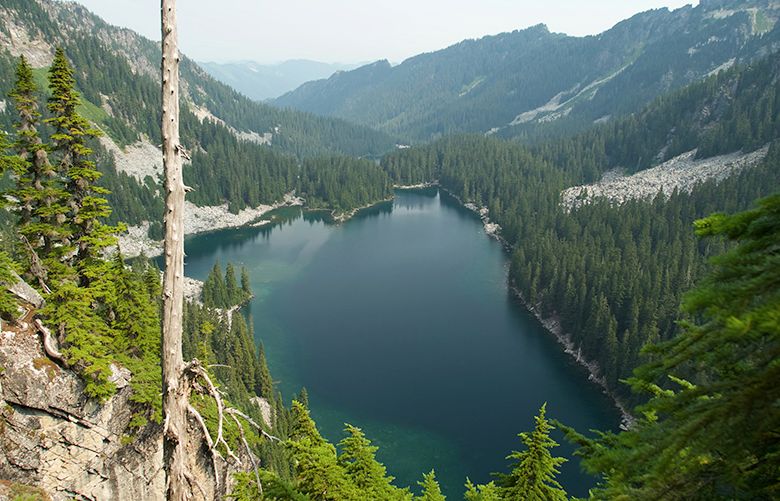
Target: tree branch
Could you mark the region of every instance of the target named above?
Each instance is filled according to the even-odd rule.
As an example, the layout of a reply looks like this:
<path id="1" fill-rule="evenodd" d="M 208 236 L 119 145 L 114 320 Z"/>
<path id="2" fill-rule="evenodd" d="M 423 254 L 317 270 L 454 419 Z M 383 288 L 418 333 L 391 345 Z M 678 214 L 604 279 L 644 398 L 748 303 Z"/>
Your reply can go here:
<path id="1" fill-rule="evenodd" d="M 65 360 L 63 356 L 55 347 L 52 335 L 48 329 L 43 324 L 40 319 L 36 318 L 33 323 L 39 332 L 41 333 L 44 351 L 48 357 L 65 367 L 69 367 L 69 364 Z"/>
<path id="2" fill-rule="evenodd" d="M 260 479 L 258 465 L 253 454 L 252 453 L 245 436 L 243 426 L 238 420 L 234 412 L 228 412 L 231 417 L 234 421 L 238 427 L 241 439 L 244 446 L 247 454 L 252 462 L 257 484 L 260 496 L 262 496 L 263 492 L 261 480 Z M 228 409 L 229 411 L 233 409 Z"/>

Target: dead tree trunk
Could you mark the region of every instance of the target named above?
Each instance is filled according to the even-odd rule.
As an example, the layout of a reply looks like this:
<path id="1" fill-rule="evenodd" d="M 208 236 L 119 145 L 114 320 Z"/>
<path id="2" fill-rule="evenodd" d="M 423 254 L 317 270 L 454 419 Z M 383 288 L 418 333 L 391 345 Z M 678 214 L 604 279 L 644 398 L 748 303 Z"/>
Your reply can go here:
<path id="1" fill-rule="evenodd" d="M 187 415 L 189 390 L 187 380 L 183 376 L 182 336 L 183 324 L 183 267 L 184 259 L 183 236 L 183 214 L 185 190 L 182 175 L 182 151 L 179 141 L 179 59 L 177 39 L 175 0 L 161 0 L 162 42 L 162 133 L 166 196 L 165 229 L 165 269 L 163 281 L 164 298 L 162 352 L 163 410 L 164 420 L 164 466 L 166 474 L 167 500 L 182 501 L 192 498 L 191 476 L 186 446 L 187 438 Z"/>

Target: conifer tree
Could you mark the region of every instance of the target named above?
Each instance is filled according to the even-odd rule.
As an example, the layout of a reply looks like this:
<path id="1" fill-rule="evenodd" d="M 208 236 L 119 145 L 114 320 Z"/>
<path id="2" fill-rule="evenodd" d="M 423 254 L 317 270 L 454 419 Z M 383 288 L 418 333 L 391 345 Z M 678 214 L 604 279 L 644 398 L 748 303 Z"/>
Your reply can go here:
<path id="1" fill-rule="evenodd" d="M 463 498 L 467 501 L 501 501 L 500 489 L 493 481 L 485 485 L 474 485 L 467 477 L 467 481 L 465 485 L 466 491 Z"/>
<path id="2" fill-rule="evenodd" d="M 134 393 L 131 401 L 148 406 L 148 415 L 157 422 L 161 415 L 161 400 L 159 396 L 161 380 L 158 362 L 160 346 L 160 324 L 159 309 L 155 300 L 149 297 L 148 292 L 143 282 L 143 274 L 134 272 L 126 266 L 120 253 L 116 253 L 113 260 L 105 262 L 105 266 L 90 268 L 94 274 L 95 269 L 106 270 L 91 277 L 91 288 L 100 290 L 103 294 L 100 301 L 108 310 L 107 315 L 113 334 L 112 352 L 118 354 L 117 358 L 134 374 L 131 383 Z M 144 424 L 146 420 L 139 415 L 135 421 L 137 425 Z"/>
<path id="3" fill-rule="evenodd" d="M 18 154 L 13 163 L 16 176 L 16 188 L 11 193 L 18 202 L 19 208 L 18 230 L 29 242 L 31 248 L 25 248 L 25 252 L 35 252 L 36 256 L 31 256 L 31 261 L 38 258 L 43 259 L 48 267 L 60 272 L 58 257 L 69 250 L 67 247 L 57 249 L 58 256 L 53 256 L 55 242 L 59 242 L 68 235 L 67 228 L 63 226 L 68 209 L 64 204 L 65 194 L 59 182 L 56 169 L 49 162 L 47 146 L 43 142 L 38 131 L 39 120 L 41 116 L 38 105 L 38 90 L 34 82 L 32 70 L 25 57 L 21 55 L 16 72 L 16 83 L 10 94 L 18 115 L 18 120 L 15 124 L 17 138 L 14 146 Z M 40 280 L 46 280 L 46 269 L 38 271 Z"/>
<path id="4" fill-rule="evenodd" d="M 263 343 L 261 342 L 258 348 L 258 368 L 256 372 L 255 393 L 260 396 L 270 400 L 274 399 L 273 381 L 268 367 Z"/>
<path id="5" fill-rule="evenodd" d="M 527 449 L 521 452 L 515 451 L 506 458 L 516 461 L 510 474 L 501 476 L 502 498 L 534 501 L 563 501 L 567 499 L 565 492 L 555 478 L 559 472 L 558 467 L 567 460 L 563 458 L 553 457 L 549 450 L 558 445 L 549 435 L 553 427 L 545 417 L 546 408 L 544 403 L 535 419 L 535 428 L 533 432 L 522 432 L 519 436 Z"/>
<path id="6" fill-rule="evenodd" d="M 388 500 L 397 499 L 411 499 L 411 495 L 408 491 L 399 489 L 392 485 L 393 477 L 387 475 L 385 466 L 375 459 L 375 454 L 378 448 L 372 445 L 360 428 L 347 424 L 345 430 L 348 435 L 338 444 L 341 451 L 338 461 L 354 484 L 367 498 Z"/>
<path id="7" fill-rule="evenodd" d="M 683 332 L 673 340 L 647 349 L 653 360 L 637 369 L 630 382 L 636 391 L 651 392 L 652 400 L 637 409 L 641 419 L 629 430 L 618 434 L 606 433 L 591 441 L 569 430 L 569 435 L 580 444 L 585 466 L 591 471 L 608 473 L 606 480 L 593 494 L 600 498 L 653 499 L 775 499 L 780 491 L 778 476 L 780 465 L 780 414 L 777 410 L 780 394 L 780 285 L 780 193 L 757 202 L 758 208 L 730 216 L 717 214 L 695 223 L 699 236 L 724 236 L 735 244 L 731 251 L 712 259 L 713 271 L 684 299 L 683 308 L 694 320 L 683 322 Z"/>
<path id="8" fill-rule="evenodd" d="M 440 486 L 435 477 L 435 471 L 431 470 L 429 473 L 423 474 L 423 480 L 418 482 L 418 485 L 422 487 L 422 494 L 414 499 L 417 501 L 445 501 L 446 497 L 442 494 Z"/>
<path id="9" fill-rule="evenodd" d="M 300 402 L 304 407 L 308 409 L 309 407 L 309 401 L 308 392 L 306 388 L 302 387 L 297 398 L 298 402 Z"/>
<path id="10" fill-rule="evenodd" d="M 294 400 L 292 410 L 294 419 L 293 423 L 292 438 L 286 444 L 293 457 L 297 490 L 309 496 L 312 500 L 319 501 L 331 500 L 336 501 L 360 500 L 365 499 L 352 483 L 343 468 L 338 462 L 335 447 L 324 439 L 319 433 L 306 408 L 298 402 Z"/>
<path id="11" fill-rule="evenodd" d="M 13 272 L 14 265 L 9 255 L 5 251 L 0 251 L 0 317 L 7 319 L 15 319 L 17 312 L 17 301 L 7 289 L 14 283 Z"/>
<path id="12" fill-rule="evenodd" d="M 94 291 L 86 287 L 80 287 L 75 283 L 68 281 L 62 284 L 48 296 L 46 304 L 42 311 L 48 322 L 56 327 L 63 348 L 62 353 L 71 364 L 75 366 L 86 382 L 85 392 L 88 396 L 103 400 L 114 394 L 115 386 L 107 380 L 111 373 L 110 366 L 110 348 L 113 341 L 110 328 L 93 307 L 95 300 Z"/>
<path id="13" fill-rule="evenodd" d="M 92 127 L 87 120 L 76 111 L 81 99 L 75 89 L 76 84 L 72 69 L 62 49 L 58 47 L 49 74 L 49 86 L 52 94 L 47 107 L 53 116 L 45 121 L 54 126 L 55 131 L 51 138 L 59 155 L 59 170 L 67 179 L 66 189 L 68 193 L 68 222 L 72 232 L 71 241 L 77 247 L 74 263 L 81 263 L 88 259 L 98 257 L 102 249 L 116 243 L 115 233 L 117 229 L 109 227 L 101 221 L 111 214 L 111 209 L 105 197 L 109 192 L 96 184 L 102 175 L 96 168 L 95 163 L 88 158 L 93 152 L 87 145 L 87 141 L 100 135 L 100 131 Z"/>
<path id="14" fill-rule="evenodd" d="M 250 282 L 250 278 L 247 269 L 244 267 L 242 267 L 241 272 L 241 289 L 245 297 L 250 297 L 252 294 Z"/>
<path id="15" fill-rule="evenodd" d="M 235 270 L 232 263 L 228 262 L 226 267 L 225 276 L 225 286 L 227 293 L 226 293 L 230 306 L 241 303 L 242 299 L 241 291 L 239 288 L 235 273 Z"/>

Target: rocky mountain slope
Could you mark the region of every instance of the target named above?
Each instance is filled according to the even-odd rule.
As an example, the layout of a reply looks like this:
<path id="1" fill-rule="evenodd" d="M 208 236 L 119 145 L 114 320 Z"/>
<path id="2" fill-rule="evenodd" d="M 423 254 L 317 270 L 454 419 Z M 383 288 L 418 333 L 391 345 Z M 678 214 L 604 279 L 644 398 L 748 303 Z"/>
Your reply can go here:
<path id="1" fill-rule="evenodd" d="M 101 183 L 111 191 L 109 201 L 114 209 L 112 222 L 121 220 L 131 225 L 140 225 L 147 221 L 157 221 L 149 233 L 159 238 L 162 211 L 159 180 L 162 171 L 159 124 L 159 46 L 129 30 L 110 26 L 77 3 L 54 0 L 8 0 L 0 3 L 0 130 L 12 132 L 15 111 L 6 97 L 15 80 L 14 74 L 18 56 L 25 56 L 32 65 L 42 104 L 47 100 L 47 69 L 56 47 L 63 47 L 75 70 L 75 76 L 82 101 L 78 111 L 105 134 L 90 146 L 95 150 L 98 167 L 104 174 Z M 257 209 L 283 202 L 285 194 L 300 188 L 297 183 L 301 160 L 315 158 L 327 164 L 333 156 L 375 157 L 395 148 L 395 141 L 386 134 L 338 119 L 324 118 L 297 111 L 282 110 L 253 101 L 212 78 L 194 62 L 183 56 L 181 69 L 182 83 L 182 143 L 191 152 L 192 160 L 185 170 L 185 182 L 195 190 L 188 198 L 200 207 L 230 207 L 212 229 L 237 223 L 231 216 L 246 208 Z M 374 167 L 366 160 L 361 167 Z"/>
<path id="2" fill-rule="evenodd" d="M 76 76 L 83 98 L 91 104 L 89 118 L 103 126 L 112 138 L 122 144 L 132 143 L 145 136 L 156 144 L 159 126 L 156 111 L 159 107 L 159 45 L 131 31 L 109 25 L 80 5 L 72 2 L 49 0 L 6 0 L 0 7 L 0 52 L 3 60 L 0 64 L 1 90 L 4 97 L 13 81 L 13 58 L 24 54 L 35 68 L 45 68 L 50 62 L 56 46 L 63 47 L 77 70 Z M 338 120 L 326 120 L 303 113 L 281 110 L 252 101 L 212 78 L 200 66 L 184 56 L 181 69 L 183 101 L 187 110 L 202 120 L 215 121 L 243 140 L 269 145 L 280 151 L 302 154 L 329 152 L 356 155 L 379 154 L 393 147 L 393 141 L 385 135 Z M 1 105 L 0 125 L 11 125 L 12 119 L 8 106 Z"/>
<path id="3" fill-rule="evenodd" d="M 636 110 L 659 95 L 726 68 L 775 50 L 780 43 L 780 29 L 774 28 L 780 13 L 780 3 L 774 0 L 703 0 L 696 8 L 688 6 L 674 11 L 662 9 L 641 13 L 596 36 L 574 37 L 549 32 L 544 25 L 475 40 L 467 40 L 443 50 L 414 57 L 393 68 L 386 60 L 307 84 L 273 101 L 279 105 L 350 120 L 410 139 L 420 141 L 455 132 L 487 132 L 510 136 L 522 135 L 535 137 L 579 129 Z"/>
<path id="4" fill-rule="evenodd" d="M 661 193 L 668 197 L 675 192 L 684 192 L 689 193 L 697 186 L 708 180 L 721 181 L 744 170 L 755 166 L 765 159 L 769 150 L 769 145 L 758 150 L 745 154 L 739 152 L 702 159 L 696 159 L 697 150 L 684 153 L 650 169 L 643 170 L 630 176 L 626 176 L 619 170 L 607 171 L 599 182 L 568 188 L 561 193 L 562 206 L 567 210 L 576 209 L 598 198 L 605 198 L 619 205 L 630 200 L 643 199 L 648 200 Z"/>

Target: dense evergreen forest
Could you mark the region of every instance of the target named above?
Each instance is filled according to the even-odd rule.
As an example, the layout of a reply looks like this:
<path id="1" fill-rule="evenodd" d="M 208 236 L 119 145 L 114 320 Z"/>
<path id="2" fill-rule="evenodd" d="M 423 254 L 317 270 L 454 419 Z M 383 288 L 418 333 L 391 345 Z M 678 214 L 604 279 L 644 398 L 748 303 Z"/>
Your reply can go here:
<path id="1" fill-rule="evenodd" d="M 774 499 L 778 498 L 780 337 L 780 194 L 779 92 L 780 58 L 773 56 L 744 68 L 740 66 L 660 99 L 634 114 L 569 138 L 539 141 L 530 146 L 483 136 L 455 136 L 385 156 L 380 163 L 343 156 L 369 145 L 370 155 L 386 151 L 387 138 L 347 124 L 284 111 L 268 118 L 261 107 L 244 108 L 240 96 L 206 79 L 190 97 L 195 105 L 223 109 L 223 118 L 241 130 L 284 121 L 292 132 L 270 148 L 239 140 L 229 129 L 184 110 L 182 132 L 193 152 L 186 182 L 197 189 L 190 199 L 203 205 L 228 202 L 231 210 L 273 201 L 293 190 L 306 197 L 310 205 L 343 212 L 390 197 L 393 184 L 436 183 L 463 201 L 487 207 L 511 250 L 511 280 L 524 301 L 543 316 L 558 320 L 585 358 L 596 361 L 606 385 L 622 400 L 637 405 L 630 430 L 589 436 L 547 418 L 544 405 L 508 456 L 507 471 L 483 486 L 464 479 L 465 500 L 568 499 L 555 477 L 564 459 L 555 456 L 550 432 L 557 426 L 578 444 L 587 469 L 601 480 L 592 499 Z M 159 96 L 152 81 L 138 78 L 123 59 L 88 37 L 75 35 L 64 46 L 73 52 L 73 64 L 59 48 L 47 71 L 34 70 L 27 61 L 0 57 L 0 72 L 14 74 L 3 124 L 10 133 L 0 135 L 0 163 L 4 227 L 0 233 L 0 317 L 13 323 L 19 303 L 7 290 L 20 277 L 44 295 L 47 305 L 36 313 L 57 340 L 63 365 L 81 375 L 87 396 L 103 403 L 117 391 L 109 378 L 114 362 L 132 371 L 134 431 L 160 421 L 160 270 L 143 258 L 128 262 L 114 248 L 124 224 L 159 218 L 162 209 L 156 179 L 141 183 L 115 170 L 110 155 L 96 142 L 101 130 L 122 144 L 137 140 L 138 130 L 155 140 Z M 323 439 L 309 413 L 305 390 L 287 407 L 274 386 L 262 346 L 255 346 L 252 321 L 233 309 L 251 297 L 248 272 L 217 263 L 204 285 L 202 297 L 185 307 L 183 351 L 186 359 L 199 358 L 226 401 L 245 415 L 224 425 L 225 445 L 238 450 L 244 440 L 263 468 L 238 475 L 232 498 L 281 500 L 444 499 L 433 471 L 422 475 L 415 495 L 409 487 L 398 487 L 375 455 L 377 449 L 358 427 L 346 424 L 344 438 L 336 447 Z M 697 147 L 699 158 L 737 150 L 750 151 L 770 143 L 769 154 L 759 165 L 719 183 L 705 182 L 688 194 L 676 191 L 619 205 L 601 199 L 567 212 L 560 205 L 561 189 L 597 180 L 608 168 L 621 167 L 632 173 Z M 51 17 L 37 5 L 11 0 L 7 3 L 52 39 L 60 38 Z M 212 431 L 218 426 L 218 406 L 206 395 L 194 395 L 191 402 Z M 111 114 L 99 105 L 105 88 L 112 89 Z M 183 72 L 195 81 L 200 70 L 186 62 Z M 343 135 L 343 143 L 330 149 L 318 144 Z"/>
<path id="2" fill-rule="evenodd" d="M 182 141 L 192 153 L 192 163 L 185 171 L 187 184 L 196 190 L 188 198 L 198 205 L 220 205 L 227 202 L 231 211 L 278 202 L 285 193 L 302 189 L 298 182 L 304 157 L 308 170 L 322 164 L 325 170 L 338 155 L 377 157 L 394 148 L 394 140 L 385 134 L 340 120 L 319 117 L 306 113 L 282 110 L 254 102 L 208 76 L 203 70 L 185 57 L 182 64 L 182 76 L 186 84 L 181 129 Z M 50 12 L 36 2 L 11 0 L 3 5 L 9 14 L 44 40 L 62 45 L 74 67 L 75 88 L 82 97 L 78 111 L 121 147 L 145 139 L 154 144 L 160 144 L 159 119 L 160 99 L 156 68 L 160 53 L 157 45 L 136 35 L 110 26 L 77 4 L 61 4 Z M 157 179 L 138 180 L 116 171 L 112 156 L 95 140 L 89 140 L 89 147 L 98 154 L 98 169 L 104 174 L 103 184 L 112 192 L 106 197 L 114 208 L 110 222 L 122 221 L 132 225 L 160 219 L 162 203 Z M 358 187 L 366 175 L 352 170 L 348 181 L 360 193 L 359 205 L 347 206 L 347 199 L 338 200 L 338 208 L 346 210 L 383 199 L 386 194 L 373 200 L 365 197 L 366 192 L 377 191 L 373 186 Z M 11 89 L 16 62 L 5 50 L 0 55 L 0 91 L 5 96 Z M 33 69 L 40 93 L 37 98 L 42 101 L 50 96 L 45 82 L 45 69 Z M 2 130 L 10 130 L 16 119 L 10 106 L 0 112 Z M 259 144 L 239 134 L 271 133 L 270 145 Z M 328 194 L 321 192 L 316 195 L 317 205 L 329 206 Z M 204 109 L 216 115 L 216 120 L 195 117 Z"/>
<path id="3" fill-rule="evenodd" d="M 682 293 L 696 283 L 706 267 L 706 258 L 725 249 L 719 241 L 699 243 L 689 230 L 696 219 L 719 210 L 733 211 L 747 208 L 754 199 L 771 194 L 780 186 L 780 175 L 776 166 L 780 152 L 774 142 L 763 164 L 719 184 L 709 182 L 697 187 L 692 194 L 671 192 L 649 200 L 628 202 L 617 209 L 608 201 L 597 201 L 568 213 L 560 207 L 560 193 L 565 187 L 597 180 L 605 170 L 622 165 L 632 171 L 644 168 L 702 144 L 699 155 L 706 156 L 742 149 L 749 151 L 778 138 L 777 75 L 780 58 L 774 56 L 748 67 L 726 72 L 656 101 L 637 114 L 571 138 L 529 147 L 489 138 L 466 136 L 450 138 L 386 156 L 381 163 L 396 184 L 413 184 L 435 181 L 460 199 L 489 207 L 491 219 L 501 225 L 501 234 L 512 246 L 511 278 L 522 297 L 545 317 L 557 318 L 586 359 L 597 361 L 608 386 L 623 398 L 632 398 L 627 386 L 618 381 L 631 375 L 639 360 L 639 351 L 646 343 L 670 339 L 678 333 L 678 308 Z"/>
<path id="4" fill-rule="evenodd" d="M 312 208 L 330 208 L 336 213 L 346 213 L 353 209 L 374 204 L 378 201 L 386 200 L 392 197 L 392 186 L 386 173 L 375 163 L 364 160 L 351 159 L 344 157 L 333 157 L 325 159 L 308 159 L 303 161 L 300 183 L 301 195 L 306 198 L 308 206 Z"/>

